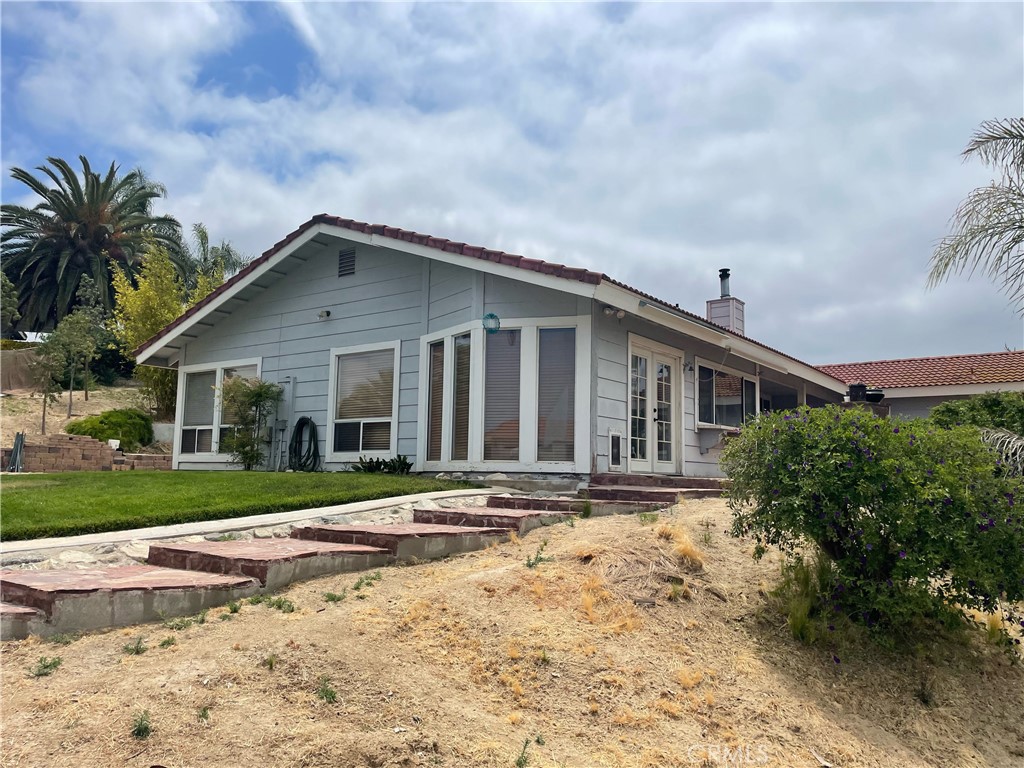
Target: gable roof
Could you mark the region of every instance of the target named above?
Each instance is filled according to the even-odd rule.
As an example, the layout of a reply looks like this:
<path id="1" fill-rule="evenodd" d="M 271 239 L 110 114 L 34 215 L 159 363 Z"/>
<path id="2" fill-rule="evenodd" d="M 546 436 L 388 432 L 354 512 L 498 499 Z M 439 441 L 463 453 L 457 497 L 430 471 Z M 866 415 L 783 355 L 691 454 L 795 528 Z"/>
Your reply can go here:
<path id="1" fill-rule="evenodd" d="M 655 304 L 661 308 L 723 335 L 742 340 L 838 381 L 833 375 L 772 347 L 713 323 L 698 315 L 611 278 L 606 274 L 525 257 L 380 224 L 373 224 L 324 214 L 314 216 L 262 254 L 247 266 L 138 347 L 134 353 L 137 358 L 146 357 L 191 319 L 205 315 L 221 297 L 253 280 L 255 275 L 264 265 L 310 230 L 321 225 L 337 227 L 366 235 L 375 235 L 491 263 L 593 286 L 610 285 L 627 291 L 644 302 Z"/>
<path id="2" fill-rule="evenodd" d="M 993 384 L 1013 382 L 1024 382 L 1024 351 L 1006 351 L 993 353 L 900 359 L 821 365 L 819 369 L 847 383 L 862 382 L 870 386 L 889 388 L 966 385 L 975 384 Z"/>

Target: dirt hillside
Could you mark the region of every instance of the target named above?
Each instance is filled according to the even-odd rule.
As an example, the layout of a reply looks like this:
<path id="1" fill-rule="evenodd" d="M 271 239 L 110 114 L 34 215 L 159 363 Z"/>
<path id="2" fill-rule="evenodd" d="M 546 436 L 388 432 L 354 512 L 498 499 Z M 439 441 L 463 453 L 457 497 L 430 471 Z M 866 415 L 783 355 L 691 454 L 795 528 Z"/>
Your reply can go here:
<path id="1" fill-rule="evenodd" d="M 99 387 L 89 393 L 89 400 L 85 401 L 82 391 L 75 391 L 72 396 L 72 418 L 67 418 L 67 392 L 63 393 L 56 404 L 50 404 L 47 409 L 47 434 L 62 433 L 66 424 L 71 420 L 113 409 L 140 406 L 139 389 L 134 387 Z M 0 446 L 11 447 L 16 432 L 23 432 L 27 435 L 37 435 L 41 433 L 42 397 L 28 390 L 4 391 L 4 397 L 0 397 Z"/>
<path id="2" fill-rule="evenodd" d="M 358 573 L 298 584 L 280 595 L 296 607 L 289 613 L 264 604 L 211 610 L 203 622 L 181 630 L 155 624 L 83 637 L 65 646 L 33 639 L 5 644 L 2 650 L 2 766 L 244 766 L 673 766 L 714 765 L 955 767 L 1024 765 L 1024 670 L 981 637 L 953 647 L 924 648 L 913 658 L 891 655 L 874 646 L 862 650 L 800 646 L 766 605 L 765 591 L 778 577 L 778 560 L 751 561 L 749 544 L 725 536 L 729 516 L 723 501 L 707 500 L 677 506 L 654 522 L 633 516 L 580 520 L 532 532 L 521 540 L 448 561 L 382 569 L 380 579 L 356 587 Z M 43 656 L 62 660 L 51 676 L 33 677 L 27 673 Z M 152 733 L 143 740 L 131 734 L 147 711 Z M 123 650 L 140 638 L 146 652 L 132 656 Z M 345 597 L 328 603 L 325 593 Z"/>

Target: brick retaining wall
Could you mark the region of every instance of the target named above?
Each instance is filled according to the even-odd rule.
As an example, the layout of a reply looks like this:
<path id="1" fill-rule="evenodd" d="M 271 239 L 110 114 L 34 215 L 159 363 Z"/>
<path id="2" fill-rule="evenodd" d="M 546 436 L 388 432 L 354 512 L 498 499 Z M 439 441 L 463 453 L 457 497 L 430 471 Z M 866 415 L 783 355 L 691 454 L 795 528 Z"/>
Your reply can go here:
<path id="1" fill-rule="evenodd" d="M 24 472 L 106 471 L 143 469 L 158 470 L 170 470 L 172 456 L 168 455 L 122 454 L 105 443 L 86 436 L 59 434 L 55 435 L 26 435 L 22 466 Z M 6 471 L 12 449 L 4 448 L 2 454 L 2 466 Z"/>

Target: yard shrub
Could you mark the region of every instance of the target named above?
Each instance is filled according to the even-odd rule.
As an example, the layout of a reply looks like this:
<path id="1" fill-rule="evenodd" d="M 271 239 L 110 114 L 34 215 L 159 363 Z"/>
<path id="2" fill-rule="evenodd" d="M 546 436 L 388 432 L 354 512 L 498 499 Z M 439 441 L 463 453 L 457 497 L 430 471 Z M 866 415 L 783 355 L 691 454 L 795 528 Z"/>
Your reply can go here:
<path id="1" fill-rule="evenodd" d="M 940 426 L 948 428 L 960 425 L 969 425 L 989 429 L 1002 429 L 1024 436 L 1024 392 L 988 392 L 959 400 L 949 400 L 938 405 L 931 412 L 931 419 Z"/>
<path id="2" fill-rule="evenodd" d="M 150 445 L 153 441 L 152 419 L 146 414 L 136 409 L 116 409 L 76 420 L 66 425 L 65 429 L 69 434 L 85 435 L 104 442 L 111 439 L 121 440 L 120 448 L 125 452 L 137 452 L 142 445 Z"/>
<path id="3" fill-rule="evenodd" d="M 1021 480 L 997 473 L 997 457 L 971 426 L 944 429 L 927 420 L 899 421 L 876 417 L 864 411 L 806 407 L 796 411 L 767 413 L 747 425 L 723 452 L 722 466 L 732 479 L 728 500 L 734 515 L 732 534 L 755 539 L 755 558 L 763 555 L 769 546 L 779 547 L 794 560 L 809 552 L 824 559 L 833 576 L 812 612 L 838 612 L 893 639 L 934 619 L 948 622 L 960 615 L 956 606 L 1003 614 L 1014 623 L 1023 620 L 1014 604 L 1024 599 L 1024 519 L 1014 503 L 1021 494 Z"/>
<path id="4" fill-rule="evenodd" d="M 268 421 L 275 412 L 284 390 L 279 385 L 257 379 L 234 377 L 225 380 L 221 387 L 224 415 L 232 425 L 222 439 L 222 449 L 230 453 L 232 463 L 239 464 L 246 470 L 251 470 L 263 464 L 265 460 L 264 447 L 270 442 L 266 432 Z"/>

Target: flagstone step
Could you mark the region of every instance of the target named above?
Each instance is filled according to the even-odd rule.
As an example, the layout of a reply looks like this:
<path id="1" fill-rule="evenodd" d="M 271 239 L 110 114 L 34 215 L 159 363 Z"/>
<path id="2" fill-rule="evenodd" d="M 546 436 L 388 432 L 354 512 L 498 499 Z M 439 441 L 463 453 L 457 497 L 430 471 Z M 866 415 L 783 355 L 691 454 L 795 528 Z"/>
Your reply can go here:
<path id="1" fill-rule="evenodd" d="M 331 574 L 380 567 L 388 564 L 391 558 L 387 549 L 357 544 L 346 544 L 304 540 L 293 538 L 275 538 L 240 541 L 219 541 L 192 543 L 151 545 L 149 551 L 147 562 L 155 566 L 230 575 L 241 575 L 257 579 L 264 588 L 271 591 L 279 589 L 295 581 Z"/>
<path id="2" fill-rule="evenodd" d="M 549 511 L 534 509 L 498 509 L 486 507 L 472 508 L 413 509 L 413 522 L 428 524 L 442 524 L 458 526 L 474 526 L 515 530 L 519 535 L 539 527 L 555 524 L 577 515 L 570 510 Z"/>
<path id="3" fill-rule="evenodd" d="M 677 488 L 654 486 L 596 486 L 589 488 L 587 492 L 590 498 L 595 501 L 644 502 L 654 502 L 664 504 L 675 504 L 681 499 L 716 498 L 723 494 L 722 488 L 693 488 L 683 487 Z"/>
<path id="4" fill-rule="evenodd" d="M 43 613 L 37 609 L 5 602 L 0 602 L 0 640 L 23 639 L 34 633 L 38 635 L 40 626 L 46 621 Z"/>
<path id="5" fill-rule="evenodd" d="M 599 473 L 591 476 L 589 482 L 589 486 L 591 490 L 598 486 L 655 487 L 662 487 L 674 489 L 722 489 L 728 486 L 728 479 L 715 477 L 692 477 L 681 475 L 672 475 Z"/>
<path id="6" fill-rule="evenodd" d="M 585 514 L 589 503 L 590 516 L 601 516 L 617 514 L 631 514 L 663 508 L 667 504 L 663 502 L 639 502 L 556 497 L 535 498 L 530 496 L 490 496 L 487 502 L 489 508 L 527 510 L 553 512 L 557 511 L 570 512 L 579 515 Z"/>
<path id="7" fill-rule="evenodd" d="M 191 614 L 260 592 L 260 586 L 256 580 L 245 576 L 230 576 L 164 568 L 147 565 L 68 570 L 0 570 L 0 600 L 40 610 L 47 619 L 39 635 L 131 625 Z"/>
<path id="8" fill-rule="evenodd" d="M 507 536 L 507 530 L 499 528 L 415 523 L 388 525 L 335 525 L 325 524 L 293 529 L 291 536 L 299 539 L 351 544 L 360 544 L 387 549 L 392 555 L 401 560 L 416 559 L 432 559 L 481 549 L 496 541 L 504 540 Z"/>

